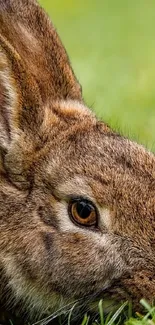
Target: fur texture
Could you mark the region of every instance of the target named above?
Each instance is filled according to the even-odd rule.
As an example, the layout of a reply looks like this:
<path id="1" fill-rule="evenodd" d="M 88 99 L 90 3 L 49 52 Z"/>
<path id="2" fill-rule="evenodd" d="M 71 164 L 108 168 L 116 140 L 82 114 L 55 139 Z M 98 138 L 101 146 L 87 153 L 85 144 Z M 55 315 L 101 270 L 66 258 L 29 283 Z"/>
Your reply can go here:
<path id="1" fill-rule="evenodd" d="M 0 305 L 22 317 L 27 316 L 33 320 L 35 315 L 40 316 L 51 312 L 67 302 L 73 301 L 81 297 L 95 295 L 102 292 L 102 298 L 108 294 L 114 299 L 132 299 L 135 306 L 143 296 L 152 303 L 155 296 L 155 156 L 144 148 L 112 131 L 105 123 L 98 121 L 94 114 L 86 107 L 82 99 L 81 88 L 73 72 L 64 48 L 50 20 L 35 0 L 0 0 L 0 207 Z M 73 197 L 86 199 L 94 203 L 98 212 L 98 228 L 82 227 L 72 222 L 69 216 L 68 209 L 69 202 Z"/>

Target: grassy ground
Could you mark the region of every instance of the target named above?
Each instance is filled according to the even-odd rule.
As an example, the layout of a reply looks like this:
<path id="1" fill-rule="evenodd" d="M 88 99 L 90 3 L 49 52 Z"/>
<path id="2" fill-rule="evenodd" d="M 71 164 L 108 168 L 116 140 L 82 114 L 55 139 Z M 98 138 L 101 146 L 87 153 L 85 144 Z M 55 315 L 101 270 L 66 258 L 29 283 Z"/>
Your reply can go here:
<path id="1" fill-rule="evenodd" d="M 48 11 L 69 54 L 74 69 L 83 88 L 84 97 L 88 105 L 96 111 L 97 115 L 107 122 L 113 127 L 133 139 L 143 144 L 152 150 L 155 150 L 155 44 L 155 39 L 154 35 L 155 27 L 155 1 L 151 0 L 131 1 L 115 0 L 80 0 L 76 1 L 66 0 L 40 0 L 40 2 Z M 147 310 L 145 317 L 138 315 L 134 318 L 129 315 L 125 322 L 126 325 L 155 325 L 155 310 L 146 305 Z M 100 307 L 99 318 L 98 325 L 110 325 L 119 324 L 121 314 L 119 309 L 114 317 L 107 318 L 103 315 Z M 82 325 L 90 324 L 89 317 L 85 315 Z"/>
<path id="2" fill-rule="evenodd" d="M 135 317 L 132 316 L 132 307 L 128 302 L 124 302 L 115 312 L 110 312 L 109 314 L 105 314 L 103 310 L 104 303 L 101 299 L 98 305 L 98 314 L 97 312 L 92 316 L 85 314 L 80 322 L 76 320 L 74 312 L 75 306 L 76 304 L 72 306 L 65 319 L 61 317 L 63 317 L 64 313 L 63 309 L 46 318 L 41 321 L 37 322 L 31 325 L 88 325 L 155 325 L 155 307 L 152 307 L 142 298 L 141 303 L 145 310 L 145 315 L 140 314 L 137 313 Z M 16 325 L 12 323 L 14 322 L 10 322 L 10 325 Z M 29 325 L 31 324 L 26 324 Z"/>

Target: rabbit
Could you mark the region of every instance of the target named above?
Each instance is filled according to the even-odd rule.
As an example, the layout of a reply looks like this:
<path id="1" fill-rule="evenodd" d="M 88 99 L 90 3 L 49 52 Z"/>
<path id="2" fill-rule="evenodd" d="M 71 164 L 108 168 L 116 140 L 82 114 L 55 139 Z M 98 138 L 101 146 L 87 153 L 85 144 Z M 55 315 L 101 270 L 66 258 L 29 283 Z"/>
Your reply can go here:
<path id="1" fill-rule="evenodd" d="M 33 321 L 51 313 L 68 303 L 97 296 L 108 297 L 114 301 L 132 300 L 134 308 L 139 308 L 139 299 L 144 298 L 152 304 L 155 297 L 155 156 L 141 145 L 131 141 L 111 129 L 105 122 L 98 120 L 94 113 L 85 103 L 82 94 L 82 89 L 73 71 L 67 54 L 56 31 L 46 13 L 35 0 L 0 0 L 0 208 L 0 299 L 1 323 L 8 324 L 7 315 L 19 316 L 22 325 L 25 318 Z"/>

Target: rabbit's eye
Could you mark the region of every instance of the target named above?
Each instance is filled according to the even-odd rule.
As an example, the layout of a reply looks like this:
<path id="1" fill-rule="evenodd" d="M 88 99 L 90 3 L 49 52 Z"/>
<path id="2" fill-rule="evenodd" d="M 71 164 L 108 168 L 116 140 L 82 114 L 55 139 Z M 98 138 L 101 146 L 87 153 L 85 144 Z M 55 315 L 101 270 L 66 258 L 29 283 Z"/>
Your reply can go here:
<path id="1" fill-rule="evenodd" d="M 85 200 L 74 200 L 70 202 L 69 207 L 69 214 L 72 220 L 75 222 L 84 226 L 96 226 L 97 224 L 97 211 L 94 205 L 91 203 Z"/>

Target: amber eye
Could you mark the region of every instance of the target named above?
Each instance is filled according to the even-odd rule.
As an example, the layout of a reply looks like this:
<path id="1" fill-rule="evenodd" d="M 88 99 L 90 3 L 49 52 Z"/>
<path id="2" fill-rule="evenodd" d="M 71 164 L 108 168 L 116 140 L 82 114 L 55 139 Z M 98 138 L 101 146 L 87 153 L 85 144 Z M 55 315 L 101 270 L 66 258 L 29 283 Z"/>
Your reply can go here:
<path id="1" fill-rule="evenodd" d="M 94 205 L 88 201 L 87 200 L 83 200 L 77 199 L 79 200 L 72 200 L 69 205 L 69 213 L 71 217 L 72 220 L 77 223 L 84 226 L 96 226 L 97 224 L 97 211 Z"/>

